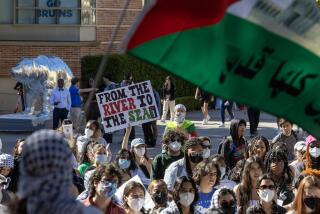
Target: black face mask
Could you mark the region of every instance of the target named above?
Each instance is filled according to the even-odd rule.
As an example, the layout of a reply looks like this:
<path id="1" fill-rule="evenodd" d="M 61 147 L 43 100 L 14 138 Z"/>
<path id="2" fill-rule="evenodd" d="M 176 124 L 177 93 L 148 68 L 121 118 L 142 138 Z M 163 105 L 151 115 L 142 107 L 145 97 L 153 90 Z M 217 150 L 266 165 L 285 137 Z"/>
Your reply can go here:
<path id="1" fill-rule="evenodd" d="M 203 160 L 203 156 L 202 153 L 199 153 L 197 154 L 193 156 L 194 155 L 189 156 L 191 162 L 196 163 L 198 163 L 202 161 Z"/>
<path id="2" fill-rule="evenodd" d="M 319 202 L 320 204 L 320 199 L 315 197 L 309 197 L 304 199 L 304 204 L 309 208 L 312 210 L 314 210 L 316 207 Z"/>
<path id="3" fill-rule="evenodd" d="M 156 193 L 152 195 L 153 199 L 156 204 L 162 205 L 166 203 L 167 201 L 167 194 L 164 192 L 156 192 Z"/>
<path id="4" fill-rule="evenodd" d="M 227 202 L 223 202 L 221 205 L 221 210 L 222 210 L 224 214 L 235 214 L 236 210 L 236 207 L 234 202 L 229 203 Z"/>

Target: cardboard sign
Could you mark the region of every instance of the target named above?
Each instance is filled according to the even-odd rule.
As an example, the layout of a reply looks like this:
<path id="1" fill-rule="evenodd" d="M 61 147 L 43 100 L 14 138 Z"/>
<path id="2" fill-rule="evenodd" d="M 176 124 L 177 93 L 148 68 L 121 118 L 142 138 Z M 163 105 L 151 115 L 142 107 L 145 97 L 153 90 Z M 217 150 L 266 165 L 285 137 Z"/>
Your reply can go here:
<path id="1" fill-rule="evenodd" d="M 96 94 L 98 104 L 105 132 L 114 132 L 114 131 L 126 128 L 129 126 L 133 126 L 159 119 L 159 113 L 150 81 L 146 81 L 144 82 L 138 83 L 108 91 L 103 92 Z"/>

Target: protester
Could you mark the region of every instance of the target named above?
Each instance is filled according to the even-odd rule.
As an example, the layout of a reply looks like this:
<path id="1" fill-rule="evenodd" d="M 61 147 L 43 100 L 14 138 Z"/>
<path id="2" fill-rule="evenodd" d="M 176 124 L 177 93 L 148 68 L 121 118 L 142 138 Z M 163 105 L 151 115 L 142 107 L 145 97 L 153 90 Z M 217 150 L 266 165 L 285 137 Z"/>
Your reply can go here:
<path id="1" fill-rule="evenodd" d="M 235 195 L 236 193 L 237 203 L 237 209 L 239 214 L 247 213 L 246 212 L 247 208 L 258 203 L 259 197 L 257 193 L 256 188 L 257 182 L 259 178 L 264 172 L 264 166 L 262 162 L 259 158 L 254 157 L 250 157 L 252 158 L 247 159 L 243 170 L 242 173 L 240 184 L 237 185 L 234 189 Z"/>
<path id="2" fill-rule="evenodd" d="M 293 205 L 291 210 L 289 210 L 288 214 L 293 214 L 298 213 L 296 214 L 313 213 L 320 213 L 320 180 L 314 176 L 307 176 L 301 181 L 298 189 L 297 194 L 294 200 Z"/>
<path id="3" fill-rule="evenodd" d="M 294 153 L 293 155 L 294 150 L 294 147 L 295 143 L 299 141 L 299 139 L 297 135 L 293 129 L 293 124 L 290 122 L 282 118 L 280 119 L 279 120 L 279 125 L 281 129 L 281 131 L 278 135 L 273 138 L 272 143 L 273 144 L 280 141 L 281 142 L 285 143 L 287 145 L 288 153 L 288 161 L 292 161 L 294 158 Z"/>
<path id="4" fill-rule="evenodd" d="M 195 168 L 193 174 L 193 179 L 197 185 L 198 187 L 198 199 L 196 203 L 195 204 L 195 213 L 201 214 L 204 213 L 208 212 L 213 195 L 216 190 L 216 186 L 219 184 L 219 180 L 220 176 L 219 166 L 215 163 L 202 161 Z"/>
<path id="5" fill-rule="evenodd" d="M 99 120 L 97 119 L 101 116 L 100 115 L 98 104 L 96 99 L 95 92 L 84 92 L 80 94 L 84 97 L 85 102 L 86 106 L 85 104 L 84 108 L 86 116 L 86 121 L 93 120 Z M 87 88 L 96 88 L 96 84 L 95 83 L 94 78 L 90 77 L 88 83 Z M 91 100 L 89 102 L 88 100 L 90 96 L 91 93 L 93 93 L 93 96 Z M 102 91 L 97 91 L 100 92 Z"/>
<path id="6" fill-rule="evenodd" d="M 167 76 L 165 81 L 162 87 L 161 92 L 161 97 L 163 105 L 163 113 L 160 121 L 164 123 L 166 119 L 169 108 L 170 110 L 170 119 L 172 122 L 174 118 L 175 106 L 175 94 L 176 88 L 171 76 Z"/>
<path id="7" fill-rule="evenodd" d="M 79 80 L 77 77 L 73 77 L 71 80 L 71 86 L 69 87 L 69 91 L 71 100 L 71 104 L 70 115 L 72 121 L 73 127 L 76 133 L 80 131 L 81 125 L 81 114 L 82 100 L 80 96 L 80 93 L 95 91 L 96 89 L 93 88 L 79 89 Z"/>
<path id="8" fill-rule="evenodd" d="M 259 158 L 263 161 L 264 161 L 265 156 L 268 152 L 270 148 L 269 147 L 269 143 L 267 139 L 265 137 L 261 136 L 256 136 L 251 139 L 250 152 L 250 156 L 255 156 Z"/>
<path id="9" fill-rule="evenodd" d="M 124 205 L 123 205 L 126 214 L 145 214 L 147 213 L 143 206 L 144 206 L 145 198 L 146 191 L 143 185 L 137 182 L 133 181 L 132 181 L 128 183 L 127 183 L 124 189 L 123 193 L 123 197 Z"/>
<path id="10" fill-rule="evenodd" d="M 251 206 L 247 209 L 246 214 L 263 214 L 267 213 L 278 214 L 284 214 L 286 213 L 286 209 L 278 205 L 277 206 L 276 186 L 275 182 L 270 174 L 263 174 L 259 179 L 257 183 L 257 191 L 260 199 L 258 203 L 252 206 Z"/>
<path id="11" fill-rule="evenodd" d="M 13 170 L 14 166 L 14 160 L 13 156 L 9 154 L 1 153 L 0 156 L 0 175 L 2 175 L 6 177 L 8 177 L 12 170 Z"/>
<path id="12" fill-rule="evenodd" d="M 226 188 L 222 188 L 215 191 L 215 192 L 211 201 L 210 210 L 206 213 L 211 214 L 235 214 L 237 206 L 236 205 L 236 198 L 235 193 L 230 189 Z"/>
<path id="13" fill-rule="evenodd" d="M 146 146 L 142 138 L 136 138 L 132 140 L 131 145 L 131 149 L 130 151 L 133 158 L 134 162 L 138 168 L 142 171 L 146 179 L 144 181 L 144 185 L 148 186 L 150 182 L 149 178 L 150 180 L 152 162 L 149 158 L 147 154 L 147 151 Z"/>
<path id="14" fill-rule="evenodd" d="M 202 124 L 204 125 L 208 124 L 208 122 L 210 119 L 211 118 L 208 112 L 208 106 L 211 99 L 211 94 L 208 93 L 198 88 L 196 89 L 195 98 L 196 100 L 200 99 L 201 101 L 201 108 L 203 115 L 203 119 Z"/>
<path id="15" fill-rule="evenodd" d="M 86 125 L 85 130 L 85 132 L 83 136 L 79 136 L 77 139 L 77 144 L 78 152 L 81 156 L 81 152 L 83 151 L 83 148 L 89 141 L 98 143 L 106 146 L 108 144 L 102 136 L 102 133 L 100 127 L 100 123 L 99 125 L 98 121 L 93 120 L 89 120 Z"/>
<path id="16" fill-rule="evenodd" d="M 107 149 L 104 145 L 100 144 L 97 142 L 89 142 L 87 145 L 86 150 L 83 154 L 80 159 L 80 163 L 81 163 L 78 168 L 81 177 L 84 177 L 86 172 L 95 168 L 99 165 L 105 165 L 108 163 L 110 163 L 112 155 L 110 149 Z"/>
<path id="17" fill-rule="evenodd" d="M 219 185 L 215 187 L 217 188 L 216 189 L 224 188 L 228 188 L 232 190 L 233 190 L 236 185 L 237 184 L 233 181 L 228 179 L 228 173 L 226 165 L 224 159 L 224 157 L 220 155 L 216 154 L 211 157 L 210 156 L 209 162 L 211 162 L 218 165 L 220 173 Z M 241 173 L 242 172 L 238 173 L 241 174 Z M 240 183 L 240 180 L 239 181 Z"/>
<path id="18" fill-rule="evenodd" d="M 18 139 L 16 142 L 13 153 L 14 161 L 14 165 L 13 169 L 10 174 L 10 178 L 11 180 L 9 185 L 8 190 L 14 193 L 16 193 L 18 187 L 18 181 L 20 177 L 19 169 L 20 161 L 21 161 L 22 147 L 24 145 L 25 141 L 25 139 Z"/>
<path id="19" fill-rule="evenodd" d="M 129 151 L 125 149 L 120 149 L 116 155 L 115 159 L 115 163 L 118 167 L 120 171 L 121 175 L 121 183 L 123 183 L 129 180 L 130 178 L 139 173 L 135 173 L 135 171 L 138 171 L 138 169 L 134 162 L 134 161 L 130 152 L 131 151 Z M 142 171 L 141 173 L 143 173 Z"/>
<path id="20" fill-rule="evenodd" d="M 173 129 L 171 130 L 170 130 L 164 135 L 162 140 L 163 144 L 164 150 L 162 153 L 155 156 L 152 163 L 151 178 L 156 180 L 165 178 L 164 177 L 165 171 L 168 166 L 172 163 L 182 158 L 183 158 L 183 154 L 181 150 L 182 147 L 187 138 L 186 133 L 181 129 Z"/>
<path id="21" fill-rule="evenodd" d="M 81 201 L 86 207 L 93 206 L 99 209 L 102 213 L 109 214 L 109 213 L 116 214 L 125 214 L 124 210 L 119 206 L 112 200 L 117 188 L 121 183 L 121 175 L 119 171 L 112 165 L 105 166 L 99 166 L 94 172 L 90 181 L 89 188 L 89 196 L 85 199 Z"/>
<path id="22" fill-rule="evenodd" d="M 220 108 L 221 118 L 221 125 L 218 127 L 225 127 L 225 110 L 227 110 L 229 114 L 231 120 L 235 119 L 234 118 L 233 109 L 232 111 L 233 106 L 233 102 L 228 100 L 222 100 Z"/>
<path id="23" fill-rule="evenodd" d="M 246 121 L 242 119 L 238 120 L 235 119 L 231 121 L 230 128 L 230 136 L 226 137 L 223 141 L 219 146 L 218 152 L 224 156 L 228 169 L 232 169 L 238 161 L 244 158 L 245 149 L 246 145 L 246 141 L 244 137 L 245 130 L 246 126 Z"/>
<path id="24" fill-rule="evenodd" d="M 70 94 L 69 90 L 64 88 L 64 79 L 60 78 L 59 80 L 58 78 L 58 86 L 57 88 L 52 90 L 50 98 L 50 103 L 53 107 L 54 105 L 53 116 L 53 129 L 57 129 L 59 127 L 59 123 L 66 119 L 70 110 L 71 106 L 71 101 Z"/>
<path id="25" fill-rule="evenodd" d="M 292 190 L 293 181 L 294 177 L 293 170 L 289 167 L 286 153 L 284 151 L 280 150 L 275 150 L 271 149 L 268 153 L 265 158 L 265 162 L 266 171 L 271 174 L 277 186 L 276 192 L 278 197 L 278 204 L 283 206 L 288 204 L 292 202 L 294 197 Z"/>
<path id="26" fill-rule="evenodd" d="M 154 121 L 147 122 L 142 124 L 142 126 L 144 137 L 145 142 L 148 147 L 155 147 L 157 141 L 158 133 L 157 124 L 157 120 L 152 120 Z M 161 106 L 160 103 L 160 98 L 158 92 L 153 89 L 153 91 L 157 107 L 158 110 L 160 114 L 160 111 Z"/>
<path id="27" fill-rule="evenodd" d="M 151 159 L 148 158 L 145 142 L 140 138 L 136 138 L 131 141 L 131 145 L 130 152 L 132 158 L 131 162 L 130 169 L 132 175 L 139 175 L 139 176 L 143 183 L 147 188 L 150 183 L 150 179 L 152 163 Z M 128 150 L 128 143 L 130 135 L 131 129 L 133 127 L 130 127 L 126 129 L 122 144 L 122 149 Z"/>
<path id="28" fill-rule="evenodd" d="M 249 117 L 250 131 L 250 135 L 253 137 L 257 135 L 258 135 L 258 131 L 257 130 L 259 123 L 260 114 L 260 110 L 250 107 L 247 108 L 248 119 Z"/>
<path id="29" fill-rule="evenodd" d="M 294 148 L 295 160 L 288 165 L 294 169 L 294 174 L 296 178 L 300 176 L 301 173 L 304 169 L 304 164 L 306 153 L 306 142 L 304 141 L 299 141 L 295 144 Z"/>
<path id="30" fill-rule="evenodd" d="M 109 74 L 105 74 L 102 79 L 103 79 L 103 83 L 99 89 L 98 92 L 103 92 L 115 89 L 119 86 L 118 85 L 112 81 L 110 80 L 112 79 L 110 75 Z M 107 142 L 112 143 L 113 139 L 113 134 L 112 132 L 110 133 L 104 133 L 104 135 L 103 135 Z"/>
<path id="31" fill-rule="evenodd" d="M 317 139 L 310 135 L 306 139 L 307 146 L 306 151 L 306 166 L 305 168 L 310 171 L 311 170 L 320 170 L 320 141 L 317 140 Z"/>
<path id="32" fill-rule="evenodd" d="M 41 130 L 34 133 L 26 139 L 26 142 L 23 146 L 22 156 L 20 168 L 20 174 L 23 179 L 19 179 L 19 183 L 18 194 L 19 200 L 15 202 L 11 208 L 11 213 L 30 213 L 35 214 L 50 213 L 55 214 L 66 213 L 70 214 L 87 213 L 100 213 L 96 208 L 86 208 L 75 200 L 71 193 L 72 187 L 73 189 L 72 180 L 71 152 L 63 136 L 52 130 Z"/>
<path id="33" fill-rule="evenodd" d="M 193 138 L 185 142 L 184 149 L 184 157 L 181 159 L 174 162 L 166 169 L 164 179 L 168 187 L 169 191 L 172 191 L 175 183 L 176 179 L 182 176 L 187 176 L 191 178 L 192 178 L 195 166 L 203 160 L 203 149 L 201 143 L 203 142 L 198 138 Z"/>
<path id="34" fill-rule="evenodd" d="M 153 180 L 150 184 L 148 188 L 148 190 L 155 204 L 155 207 L 151 210 L 150 210 L 149 214 L 157 214 L 165 212 L 169 205 L 168 202 L 168 191 L 166 183 L 162 180 Z"/>
<path id="35" fill-rule="evenodd" d="M 230 172 L 229 179 L 234 182 L 236 183 L 240 183 L 242 171 L 243 171 L 245 163 L 246 163 L 246 159 L 241 159 L 243 160 L 238 161 L 236 165 Z M 227 169 L 228 171 L 228 168 Z"/>
<path id="36" fill-rule="evenodd" d="M 176 211 L 173 213 L 188 214 L 193 214 L 195 211 L 194 206 L 196 202 L 197 200 L 198 202 L 198 196 L 197 192 L 196 185 L 192 179 L 185 176 L 182 176 L 176 180 L 174 187 L 173 195 L 173 199 L 175 203 L 171 203 L 172 209 Z"/>
<path id="37" fill-rule="evenodd" d="M 211 145 L 210 138 L 208 137 L 200 137 L 200 139 L 202 142 L 203 152 L 203 156 L 204 160 L 208 160 L 209 156 L 210 158 L 211 149 Z"/>
<path id="38" fill-rule="evenodd" d="M 175 107 L 174 121 L 171 121 L 167 122 L 164 134 L 165 135 L 168 130 L 177 128 L 181 128 L 185 130 L 188 134 L 189 139 L 193 137 L 197 137 L 195 126 L 192 121 L 188 120 L 185 119 L 186 115 L 186 111 L 187 111 L 185 106 L 181 104 L 177 104 Z"/>

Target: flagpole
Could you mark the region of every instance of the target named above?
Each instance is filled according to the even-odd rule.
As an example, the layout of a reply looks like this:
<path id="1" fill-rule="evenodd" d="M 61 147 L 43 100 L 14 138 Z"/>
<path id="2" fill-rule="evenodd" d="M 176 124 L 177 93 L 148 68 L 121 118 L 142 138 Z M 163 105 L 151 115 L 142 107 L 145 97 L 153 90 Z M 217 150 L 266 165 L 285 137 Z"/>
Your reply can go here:
<path id="1" fill-rule="evenodd" d="M 99 66 L 98 71 L 96 74 L 92 88 L 96 89 L 96 84 L 99 80 L 101 77 L 106 66 L 111 52 L 113 47 L 113 44 L 119 31 L 121 25 L 123 21 L 127 11 L 130 1 L 131 0 L 126 0 L 124 5 L 118 18 L 117 24 L 115 28 L 114 28 L 112 32 L 110 41 L 108 45 L 105 53 L 103 56 Z M 92 91 L 91 91 L 87 100 L 84 108 L 84 109 L 86 113 L 88 109 L 95 93 L 95 90 L 94 90 Z"/>

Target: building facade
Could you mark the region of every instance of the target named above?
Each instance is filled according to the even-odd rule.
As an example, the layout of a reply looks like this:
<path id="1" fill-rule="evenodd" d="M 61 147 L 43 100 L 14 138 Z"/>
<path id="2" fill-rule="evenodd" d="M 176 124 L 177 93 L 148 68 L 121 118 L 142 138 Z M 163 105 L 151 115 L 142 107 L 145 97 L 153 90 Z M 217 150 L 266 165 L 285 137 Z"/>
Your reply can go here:
<path id="1" fill-rule="evenodd" d="M 13 67 L 23 58 L 35 57 L 39 55 L 56 56 L 62 58 L 69 66 L 76 76 L 80 76 L 81 70 L 80 62 L 82 57 L 86 55 L 94 55 L 103 53 L 109 43 L 112 31 L 116 25 L 118 17 L 124 5 L 125 0 L 0 0 L 0 112 L 12 112 L 14 108 L 17 98 L 16 92 L 13 89 L 16 82 L 9 77 L 9 70 Z M 116 39 L 113 52 L 117 50 L 117 45 L 121 42 L 124 35 L 143 8 L 144 0 L 131 0 L 126 15 Z"/>

